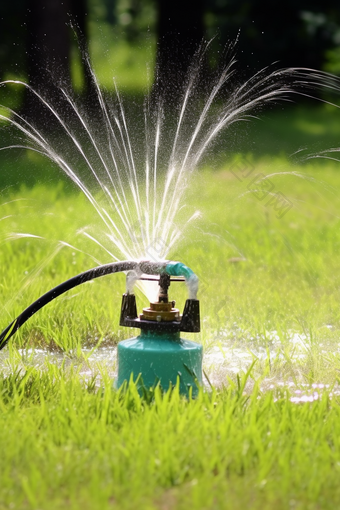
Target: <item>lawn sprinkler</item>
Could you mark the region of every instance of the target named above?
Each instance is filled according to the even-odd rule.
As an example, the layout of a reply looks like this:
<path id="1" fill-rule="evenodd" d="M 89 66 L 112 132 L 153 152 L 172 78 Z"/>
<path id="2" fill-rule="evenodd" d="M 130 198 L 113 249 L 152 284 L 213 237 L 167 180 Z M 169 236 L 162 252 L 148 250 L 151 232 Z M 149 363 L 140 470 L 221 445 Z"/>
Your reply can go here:
<path id="1" fill-rule="evenodd" d="M 127 272 L 126 291 L 122 299 L 120 319 L 120 325 L 140 329 L 140 334 L 136 337 L 118 343 L 118 375 L 115 384 L 117 388 L 132 380 L 136 381 L 140 391 L 152 388 L 158 384 L 165 390 L 179 382 L 180 394 L 196 396 L 202 381 L 202 364 L 203 350 L 201 344 L 180 338 L 180 332 L 200 332 L 199 300 L 197 300 L 198 278 L 187 266 L 180 262 L 168 261 L 163 262 L 143 261 L 122 261 L 95 267 L 68 280 L 49 291 L 24 310 L 0 335 L 0 350 L 4 347 L 16 331 L 35 313 L 48 303 L 65 292 L 83 283 L 105 275 L 120 272 Z M 151 303 L 138 317 L 135 296 L 132 290 L 137 280 L 154 279 L 156 276 L 159 285 L 158 300 Z M 175 306 L 175 301 L 169 301 L 168 292 L 171 281 L 180 281 L 184 279 L 190 292 L 182 314 Z"/>
<path id="2" fill-rule="evenodd" d="M 187 276 L 187 282 L 190 290 L 190 285 L 197 285 L 197 278 L 187 267 L 180 263 L 171 262 L 166 265 L 164 272 L 160 273 L 159 280 L 159 292 L 158 301 L 150 303 L 149 307 L 144 309 L 138 318 L 135 297 L 134 293 L 127 293 L 123 295 L 120 320 L 120 325 L 141 329 L 140 334 L 136 337 L 118 343 L 118 368 L 117 387 L 129 380 L 132 373 L 134 378 L 138 377 L 138 384 L 145 388 L 149 388 L 158 383 L 166 390 L 170 384 L 175 385 L 178 379 L 181 393 L 188 394 L 191 388 L 192 394 L 196 395 L 198 391 L 198 385 L 202 385 L 202 346 L 197 343 L 180 338 L 180 332 L 191 332 L 195 333 L 200 331 L 199 301 L 195 298 L 187 298 L 182 316 L 175 306 L 175 301 L 169 301 L 168 292 L 172 276 Z"/>

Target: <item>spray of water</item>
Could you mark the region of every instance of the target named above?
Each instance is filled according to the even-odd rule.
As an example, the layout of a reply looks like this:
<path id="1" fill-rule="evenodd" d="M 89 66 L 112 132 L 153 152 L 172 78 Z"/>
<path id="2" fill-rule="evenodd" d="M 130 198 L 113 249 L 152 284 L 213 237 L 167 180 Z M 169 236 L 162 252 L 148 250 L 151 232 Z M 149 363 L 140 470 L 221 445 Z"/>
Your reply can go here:
<path id="1" fill-rule="evenodd" d="M 68 176 L 85 195 L 94 208 L 102 224 L 103 235 L 93 234 L 84 229 L 84 235 L 103 248 L 111 260 L 148 258 L 162 261 L 180 239 L 188 225 L 199 216 L 199 211 L 187 211 L 184 205 L 184 194 L 190 182 L 189 178 L 222 132 L 237 122 L 251 118 L 260 107 L 278 100 L 287 100 L 297 85 L 306 88 L 324 83 L 324 74 L 314 74 L 311 80 L 312 71 L 291 69 L 274 70 L 264 69 L 242 83 L 236 82 L 234 46 L 227 49 L 231 55 L 223 69 L 201 82 L 209 43 L 200 47 L 184 81 L 181 99 L 174 107 L 169 108 L 167 101 L 154 91 L 146 97 L 143 110 L 143 127 L 139 126 L 136 135 L 136 119 L 128 120 L 123 103 L 116 85 L 114 99 L 102 91 L 90 64 L 88 56 L 84 56 L 91 76 L 97 106 L 95 114 L 86 112 L 72 94 L 61 85 L 59 91 L 63 100 L 56 103 L 22 81 L 8 80 L 1 83 L 2 87 L 12 84 L 20 84 L 40 103 L 41 107 L 55 121 L 54 133 L 37 128 L 34 122 L 5 106 L 0 119 L 15 128 L 19 140 L 4 149 L 22 148 L 38 152 L 51 160 Z M 143 129 L 144 137 L 139 136 Z"/>

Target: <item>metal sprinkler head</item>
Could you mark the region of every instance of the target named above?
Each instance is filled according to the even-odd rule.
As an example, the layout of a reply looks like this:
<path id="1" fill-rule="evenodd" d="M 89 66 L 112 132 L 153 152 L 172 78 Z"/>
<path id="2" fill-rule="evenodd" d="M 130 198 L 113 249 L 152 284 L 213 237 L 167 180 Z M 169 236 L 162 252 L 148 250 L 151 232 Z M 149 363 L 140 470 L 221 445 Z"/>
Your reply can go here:
<path id="1" fill-rule="evenodd" d="M 120 326 L 140 328 L 141 330 L 175 332 L 179 331 L 196 333 L 200 332 L 200 321 L 199 300 L 195 299 L 187 299 L 185 305 L 182 316 L 179 309 L 175 308 L 175 301 L 169 301 L 168 295 L 168 291 L 171 281 L 185 281 L 181 278 L 175 278 L 171 279 L 169 275 L 161 274 L 159 280 L 159 285 L 160 289 L 158 302 L 151 302 L 149 308 L 143 308 L 143 312 L 138 317 L 135 294 L 131 293 L 127 293 L 123 294 L 121 307 L 120 322 Z M 154 280 L 153 278 L 145 277 L 141 277 L 140 280 Z"/>

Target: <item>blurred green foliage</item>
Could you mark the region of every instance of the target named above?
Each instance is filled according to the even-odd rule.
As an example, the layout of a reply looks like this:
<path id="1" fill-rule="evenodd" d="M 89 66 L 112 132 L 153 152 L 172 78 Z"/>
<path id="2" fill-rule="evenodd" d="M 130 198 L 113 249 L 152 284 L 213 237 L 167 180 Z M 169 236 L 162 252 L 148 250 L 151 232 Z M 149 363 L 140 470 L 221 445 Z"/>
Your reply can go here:
<path id="1" fill-rule="evenodd" d="M 315 0 L 290 0 L 274 3 L 269 0 L 242 1 L 232 0 L 208 0 L 206 6 L 205 22 L 209 37 L 213 37 L 217 31 L 223 43 L 239 38 L 238 46 L 239 50 L 238 59 L 241 65 L 253 72 L 255 67 L 263 67 L 278 61 L 283 67 L 300 66 L 321 69 L 329 58 L 329 51 L 340 46 L 340 16 L 339 11 L 331 0 L 326 0 L 321 4 Z"/>
<path id="2" fill-rule="evenodd" d="M 214 43 L 217 52 L 228 41 L 232 41 L 239 37 L 237 52 L 240 67 L 247 73 L 277 61 L 283 66 L 300 66 L 318 68 L 323 68 L 333 73 L 340 73 L 340 13 L 331 0 L 327 0 L 322 3 L 290 0 L 281 5 L 267 1 L 205 0 L 204 15 L 204 26 L 208 38 L 218 35 Z M 157 38 L 163 34 L 158 34 L 159 0 L 88 0 L 86 17 L 90 51 L 101 81 L 106 85 L 112 87 L 112 76 L 108 77 L 108 62 L 124 88 L 139 90 L 152 80 Z M 15 75 L 24 76 L 27 71 L 27 57 L 26 53 L 27 35 L 27 12 L 30 1 L 18 0 L 14 2 L 0 2 L 0 79 Z M 79 56 L 77 56 L 77 42 L 73 40 L 72 57 L 72 68 L 74 83 L 79 89 L 83 82 Z M 146 61 L 149 67 L 149 77 L 145 76 Z M 33 0 L 43 5 L 44 0 Z"/>
<path id="3" fill-rule="evenodd" d="M 132 43 L 139 41 L 144 38 L 145 32 L 149 30 L 154 33 L 156 29 L 156 20 L 157 16 L 156 1 L 152 0 L 88 0 L 89 13 L 89 17 L 92 22 L 99 25 L 106 24 L 110 25 L 114 30 L 120 32 L 122 36 Z"/>

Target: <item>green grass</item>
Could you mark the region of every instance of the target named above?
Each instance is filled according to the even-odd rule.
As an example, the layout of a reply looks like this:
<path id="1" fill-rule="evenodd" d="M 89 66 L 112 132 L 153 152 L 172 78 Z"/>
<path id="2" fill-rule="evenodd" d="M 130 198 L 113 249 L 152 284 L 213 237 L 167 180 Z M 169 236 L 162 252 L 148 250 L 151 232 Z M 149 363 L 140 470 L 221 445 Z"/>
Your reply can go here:
<path id="1" fill-rule="evenodd" d="M 219 345 L 222 351 L 239 349 L 253 357 L 254 363 L 237 374 L 225 363 L 218 378 L 221 387 L 202 392 L 194 402 L 180 398 L 176 389 L 162 395 L 159 389 L 142 400 L 133 385 L 127 390 L 113 391 L 110 366 L 90 363 L 81 347 L 94 347 L 99 343 L 111 347 L 133 333 L 118 326 L 120 302 L 125 283 L 122 275 L 110 276 L 84 285 L 48 305 L 28 321 L 14 337 L 7 352 L 1 352 L 2 374 L 0 381 L 0 467 L 1 473 L 0 508 L 36 509 L 41 508 L 128 509 L 237 508 L 272 509 L 333 509 L 339 505 L 339 416 L 340 248 L 340 163 L 318 159 L 313 161 L 290 160 L 286 155 L 274 156 L 274 146 L 281 140 L 288 153 L 299 148 L 312 133 L 325 149 L 328 137 L 335 142 L 339 133 L 332 113 L 325 128 L 325 114 L 321 110 L 313 112 L 300 110 L 299 115 L 291 111 L 283 118 L 273 114 L 267 130 L 267 152 L 260 156 L 250 149 L 242 154 L 220 152 L 223 163 L 213 170 L 208 163 L 192 181 L 186 202 L 189 210 L 199 209 L 203 217 L 169 256 L 187 263 L 201 278 L 202 333 L 187 336 L 202 342 L 207 353 Z M 90 205 L 52 167 L 34 156 L 1 155 L 0 256 L 1 330 L 40 295 L 67 278 L 96 265 L 92 257 L 108 263 L 106 256 L 78 232 L 85 226 L 97 223 Z M 272 193 L 281 193 L 292 206 L 283 217 L 260 191 L 270 183 Z M 35 366 L 30 347 L 65 354 L 65 364 L 57 366 L 53 355 L 39 366 Z M 170 293 L 182 309 L 187 289 L 174 283 Z M 307 403 L 294 403 L 298 390 L 312 397 Z M 291 342 L 293 333 L 302 336 L 304 347 Z M 294 127 L 285 136 L 279 120 Z M 17 233 L 32 233 L 40 238 L 18 237 Z M 260 174 L 267 177 L 252 186 L 251 181 Z M 138 293 L 139 310 L 147 301 Z M 211 376 L 221 368 L 205 367 Z M 60 247 L 60 239 L 76 247 Z M 281 138 L 272 131 L 282 129 Z"/>
<path id="2" fill-rule="evenodd" d="M 31 369 L 25 375 L 18 373 L 0 380 L 1 468 L 2 477 L 1 508 L 54 508 L 108 509 L 112 508 L 133 509 L 137 507 L 154 509 L 217 508 L 235 509 L 244 508 L 334 508 L 339 500 L 339 403 L 325 395 L 314 404 L 296 405 L 291 403 L 287 392 L 262 394 L 256 386 L 249 397 L 242 393 L 246 378 L 241 378 L 239 386 L 231 384 L 224 392 L 201 393 L 195 402 L 180 398 L 176 389 L 163 395 L 156 389 L 151 402 L 141 400 L 133 384 L 126 392 L 112 390 L 112 381 L 104 377 L 100 387 L 95 387 L 94 381 L 83 384 L 75 372 L 67 374 L 51 365 L 44 374 Z"/>
<path id="3" fill-rule="evenodd" d="M 1 501 L 4 508 L 42 508 L 48 501 L 49 508 L 83 508 L 87 509 L 126 508 L 202 508 L 296 508 L 334 508 L 335 501 L 339 501 L 339 404 L 325 396 L 318 402 L 301 406 L 291 404 L 288 393 L 262 395 L 256 386 L 249 398 L 242 393 L 244 379 L 238 387 L 231 385 L 224 392 L 201 393 L 196 401 L 184 401 L 176 390 L 163 396 L 156 390 L 152 402 L 142 401 L 133 385 L 126 393 L 113 391 L 111 381 L 105 378 L 100 388 L 95 388 L 93 381 L 83 385 L 76 373 L 66 374 L 51 365 L 45 374 L 30 370 L 24 376 L 17 373 L 0 381 L 1 464 L 2 480 Z"/>
<path id="4" fill-rule="evenodd" d="M 290 98 L 294 103 L 280 106 L 260 113 L 259 118 L 247 123 L 243 122 L 238 124 L 227 139 L 228 151 L 221 149 L 222 162 L 228 152 L 250 153 L 259 158 L 265 154 L 270 156 L 287 155 L 294 159 L 294 154 L 299 150 L 299 154 L 316 153 L 330 148 L 339 146 L 340 133 L 339 118 L 339 110 L 334 106 L 324 104 L 318 100 L 308 103 L 301 103 L 301 98 L 297 95 L 292 94 Z M 330 98 L 333 102 L 338 103 L 338 99 Z"/>

